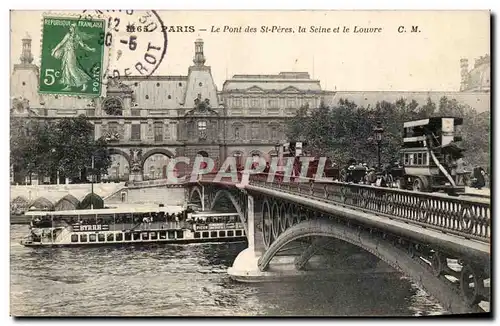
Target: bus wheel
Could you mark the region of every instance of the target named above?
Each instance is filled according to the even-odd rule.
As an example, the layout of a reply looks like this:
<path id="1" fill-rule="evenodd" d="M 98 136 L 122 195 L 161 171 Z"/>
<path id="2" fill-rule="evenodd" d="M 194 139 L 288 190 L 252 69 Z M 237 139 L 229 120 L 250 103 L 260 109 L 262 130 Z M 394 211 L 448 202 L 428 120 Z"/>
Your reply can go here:
<path id="1" fill-rule="evenodd" d="M 429 188 L 429 184 L 427 178 L 423 177 L 417 177 L 413 182 L 413 191 L 422 192 L 427 192 Z"/>

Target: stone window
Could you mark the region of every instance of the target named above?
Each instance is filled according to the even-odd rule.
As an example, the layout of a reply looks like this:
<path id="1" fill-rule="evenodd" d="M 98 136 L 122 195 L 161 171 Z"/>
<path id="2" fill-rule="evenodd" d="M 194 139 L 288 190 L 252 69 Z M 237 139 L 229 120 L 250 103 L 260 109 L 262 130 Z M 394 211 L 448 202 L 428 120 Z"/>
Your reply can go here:
<path id="1" fill-rule="evenodd" d="M 270 139 L 275 140 L 278 138 L 278 127 L 275 125 L 271 125 L 270 128 Z"/>
<path id="2" fill-rule="evenodd" d="M 259 139 L 259 130 L 260 132 L 259 124 L 257 123 L 253 123 L 251 127 L 251 139 L 256 140 L 254 139 Z"/>
<path id="3" fill-rule="evenodd" d="M 278 99 L 273 99 L 269 100 L 269 108 L 279 108 L 279 103 Z"/>
<path id="4" fill-rule="evenodd" d="M 235 98 L 233 99 L 234 107 L 239 108 L 243 107 L 242 106 L 242 99 L 240 98 Z"/>
<path id="5" fill-rule="evenodd" d="M 242 124 L 237 122 L 232 125 L 232 135 L 231 133 L 232 138 L 238 140 L 245 139 L 245 129 L 243 125 Z"/>
<path id="6" fill-rule="evenodd" d="M 155 142 L 161 142 L 163 139 L 163 124 L 160 122 L 156 122 L 154 125 L 154 136 Z"/>
<path id="7" fill-rule="evenodd" d="M 259 105 L 259 99 L 257 98 L 251 98 L 250 101 L 250 106 L 253 108 L 257 108 Z"/>
<path id="8" fill-rule="evenodd" d="M 199 139 L 201 139 L 203 140 L 207 138 L 207 122 L 205 121 L 198 121 L 198 127 Z"/>
<path id="9" fill-rule="evenodd" d="M 141 124 L 132 124 L 131 127 L 131 140 L 140 141 L 141 139 Z"/>
<path id="10" fill-rule="evenodd" d="M 287 99 L 286 104 L 287 102 L 287 108 L 295 108 L 296 106 L 296 104 L 295 99 Z"/>

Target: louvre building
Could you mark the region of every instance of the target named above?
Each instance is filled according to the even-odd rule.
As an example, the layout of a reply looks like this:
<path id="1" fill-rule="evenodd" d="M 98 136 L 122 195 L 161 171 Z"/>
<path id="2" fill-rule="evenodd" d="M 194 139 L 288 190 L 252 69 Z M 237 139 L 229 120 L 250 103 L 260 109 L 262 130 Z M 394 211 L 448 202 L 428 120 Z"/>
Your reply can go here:
<path id="1" fill-rule="evenodd" d="M 106 97 L 93 99 L 88 98 L 38 94 L 39 71 L 31 52 L 31 38 L 27 35 L 23 38 L 20 61 L 14 65 L 11 80 L 11 115 L 25 117 L 36 116 L 43 119 L 54 119 L 85 114 L 94 125 L 94 138 L 106 137 L 110 145 L 113 161 L 106 178 L 128 180 L 131 176 L 131 166 L 140 167 L 140 175 L 133 178 L 153 179 L 165 177 L 169 157 L 184 156 L 193 158 L 197 155 L 208 156 L 219 162 L 228 156 L 233 156 L 240 160 L 257 155 L 268 158 L 275 154 L 275 144 L 286 141 L 284 121 L 287 117 L 293 116 L 298 108 L 307 104 L 311 107 L 317 107 L 322 101 L 328 105 L 336 103 L 342 98 L 350 100 L 359 105 L 374 105 L 380 101 L 395 101 L 403 97 L 424 104 L 429 97 L 437 103 L 442 96 L 452 98 L 481 112 L 490 110 L 490 58 L 487 56 L 477 59 L 472 69 L 466 59 L 462 59 L 457 67 L 461 69 L 460 92 L 412 92 L 386 91 L 382 92 L 332 91 L 322 89 L 320 81 L 312 79 L 308 72 L 281 72 L 276 74 L 246 75 L 235 75 L 224 82 L 221 91 L 216 88 L 203 48 L 203 42 L 200 38 L 194 42 L 194 55 L 193 66 L 187 67 L 187 74 L 182 76 L 128 76 L 107 85 Z"/>

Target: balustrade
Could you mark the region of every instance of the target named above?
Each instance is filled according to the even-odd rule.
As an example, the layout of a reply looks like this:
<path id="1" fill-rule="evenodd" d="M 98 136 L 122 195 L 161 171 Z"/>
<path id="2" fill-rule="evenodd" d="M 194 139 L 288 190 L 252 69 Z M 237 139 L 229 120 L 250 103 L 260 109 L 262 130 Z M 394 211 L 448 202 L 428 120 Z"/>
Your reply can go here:
<path id="1" fill-rule="evenodd" d="M 405 190 L 339 182 L 314 182 L 310 179 L 293 179 L 288 182 L 278 175 L 274 178 L 273 182 L 268 182 L 268 174 L 261 173 L 250 176 L 249 181 L 251 185 L 275 190 L 334 204 L 378 214 L 384 214 L 394 218 L 400 219 L 469 238 L 489 242 L 491 231 L 491 211 L 490 204 L 480 200 L 419 192 L 414 192 Z M 205 182 L 210 182 L 214 180 L 216 173 L 199 175 L 198 181 Z M 221 178 L 224 183 L 231 182 L 231 178 Z M 242 181 L 242 174 L 238 171 L 238 181 Z"/>
<path id="2" fill-rule="evenodd" d="M 275 182 L 267 182 L 267 175 L 255 175 L 250 178 L 250 185 L 268 188 L 338 205 L 349 207 L 379 214 L 385 214 L 395 218 L 411 221 L 413 223 L 427 226 L 444 231 L 483 241 L 489 241 L 491 230 L 491 213 L 490 204 L 479 200 L 442 195 L 363 185 L 337 182 L 283 182 L 279 180 Z"/>

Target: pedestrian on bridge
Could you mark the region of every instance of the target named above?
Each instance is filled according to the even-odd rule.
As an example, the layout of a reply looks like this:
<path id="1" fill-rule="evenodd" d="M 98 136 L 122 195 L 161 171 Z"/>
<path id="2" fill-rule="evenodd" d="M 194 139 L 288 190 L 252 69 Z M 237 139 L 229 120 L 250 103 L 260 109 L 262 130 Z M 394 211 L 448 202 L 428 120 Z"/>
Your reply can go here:
<path id="1" fill-rule="evenodd" d="M 482 167 L 478 166 L 476 166 L 473 171 L 473 174 L 474 180 L 472 184 L 472 187 L 479 189 L 483 188 L 485 185 L 485 177 L 486 173 Z"/>

